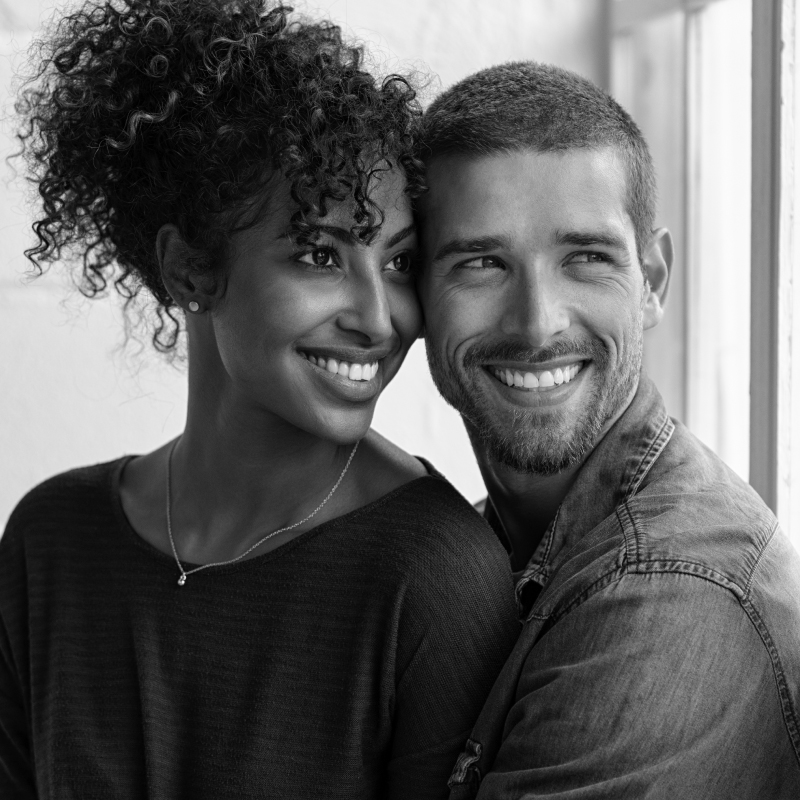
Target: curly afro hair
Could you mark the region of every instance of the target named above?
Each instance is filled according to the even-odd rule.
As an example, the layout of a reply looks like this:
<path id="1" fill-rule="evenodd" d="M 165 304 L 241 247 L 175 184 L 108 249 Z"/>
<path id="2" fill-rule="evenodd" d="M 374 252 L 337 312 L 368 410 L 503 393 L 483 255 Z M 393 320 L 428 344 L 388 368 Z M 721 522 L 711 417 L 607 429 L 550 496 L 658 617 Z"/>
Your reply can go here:
<path id="1" fill-rule="evenodd" d="M 184 320 L 162 282 L 155 250 L 156 233 L 164 223 L 174 223 L 197 257 L 192 265 L 216 281 L 229 235 L 254 223 L 265 206 L 270 178 L 279 172 L 289 183 L 296 207 L 290 233 L 300 242 L 331 203 L 349 199 L 355 204 L 353 234 L 368 242 L 382 225 L 383 213 L 369 197 L 374 175 L 397 166 L 404 173 L 412 199 L 424 191 L 422 165 L 414 155 L 421 110 L 409 80 L 394 74 L 380 82 L 365 69 L 363 48 L 347 45 L 335 24 L 293 19 L 290 7 L 269 7 L 265 0 L 85 0 L 81 7 L 61 18 L 33 51 L 38 67 L 24 84 L 15 107 L 23 122 L 17 135 L 43 210 L 32 226 L 39 243 L 25 252 L 39 274 L 52 262 L 65 261 L 80 264 L 77 283 L 82 293 L 93 298 L 113 285 L 129 305 L 145 287 L 157 301 L 157 319 L 151 340 L 158 351 L 174 352 Z"/>

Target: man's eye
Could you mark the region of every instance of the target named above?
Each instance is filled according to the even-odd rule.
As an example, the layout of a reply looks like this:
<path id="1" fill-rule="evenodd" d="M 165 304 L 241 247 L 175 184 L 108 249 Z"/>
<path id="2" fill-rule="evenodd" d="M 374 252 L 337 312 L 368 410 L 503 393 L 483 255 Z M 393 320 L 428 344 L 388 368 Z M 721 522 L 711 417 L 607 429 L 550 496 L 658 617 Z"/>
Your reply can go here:
<path id="1" fill-rule="evenodd" d="M 498 258 L 491 256 L 482 256 L 459 263 L 457 268 L 476 269 L 495 269 L 502 268 L 503 264 Z"/>
<path id="2" fill-rule="evenodd" d="M 607 254 L 599 252 L 582 252 L 574 254 L 568 259 L 568 263 L 572 264 L 591 263 L 607 263 L 612 260 Z"/>
<path id="3" fill-rule="evenodd" d="M 329 267 L 336 266 L 336 262 L 333 251 L 328 248 L 315 248 L 302 254 L 298 257 L 298 261 L 316 267 Z"/>
<path id="4" fill-rule="evenodd" d="M 410 253 L 404 252 L 394 257 L 389 263 L 388 267 L 390 270 L 405 274 L 411 271 L 413 264 L 413 260 Z"/>

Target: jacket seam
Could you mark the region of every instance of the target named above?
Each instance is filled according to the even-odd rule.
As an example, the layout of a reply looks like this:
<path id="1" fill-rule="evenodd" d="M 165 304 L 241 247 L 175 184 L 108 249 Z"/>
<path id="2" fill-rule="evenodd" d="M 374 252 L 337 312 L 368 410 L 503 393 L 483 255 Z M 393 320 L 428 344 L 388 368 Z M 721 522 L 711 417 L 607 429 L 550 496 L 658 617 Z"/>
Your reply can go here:
<path id="1" fill-rule="evenodd" d="M 637 528 L 635 520 L 626 500 L 621 504 L 617 506 L 616 515 L 622 531 L 623 539 L 625 546 L 625 552 L 621 566 L 623 566 L 627 563 L 636 563 L 639 559 L 639 554 Z M 623 519 L 623 513 L 627 519 Z"/>
<path id="2" fill-rule="evenodd" d="M 615 568 L 604 573 L 575 596 L 565 605 L 552 607 L 550 613 L 539 614 L 532 612 L 526 617 L 526 622 L 535 619 L 542 621 L 550 621 L 554 624 L 601 590 L 622 578 L 625 572 L 619 568 Z"/>
<path id="3" fill-rule="evenodd" d="M 626 492 L 626 500 L 636 493 L 652 467 L 660 456 L 664 448 L 671 438 L 676 426 L 669 417 L 665 415 L 665 419 L 656 435 L 651 441 L 646 452 L 642 458 Z"/>
<path id="4" fill-rule="evenodd" d="M 703 578 L 731 592 L 738 597 L 742 590 L 741 586 L 737 583 L 703 563 L 685 559 L 641 559 L 629 566 L 629 572 L 636 574 L 683 574 L 695 577 Z"/>
<path id="5" fill-rule="evenodd" d="M 780 661 L 780 657 L 776 649 L 766 626 L 755 608 L 748 598 L 741 598 L 740 604 L 759 635 L 770 659 L 778 693 L 784 722 L 799 768 L 800 768 L 800 725 L 795 711 L 791 703 L 791 695 L 785 678 L 785 674 Z"/>
<path id="6" fill-rule="evenodd" d="M 775 521 L 770 532 L 763 545 L 749 574 L 747 582 L 745 586 L 745 597 L 749 598 L 754 578 L 761 560 L 773 538 L 778 528 L 778 523 Z"/>
<path id="7" fill-rule="evenodd" d="M 709 569 L 705 565 L 690 561 L 672 560 L 654 560 L 623 564 L 604 573 L 567 602 L 555 604 L 548 613 L 530 613 L 525 621 L 533 619 L 555 623 L 598 592 L 627 575 L 664 574 L 679 574 L 704 580 L 732 594 L 739 600 L 740 587 L 719 573 Z M 653 567 L 639 570 L 639 566 L 649 566 Z M 704 571 L 699 573 L 695 568 L 699 568 Z"/>

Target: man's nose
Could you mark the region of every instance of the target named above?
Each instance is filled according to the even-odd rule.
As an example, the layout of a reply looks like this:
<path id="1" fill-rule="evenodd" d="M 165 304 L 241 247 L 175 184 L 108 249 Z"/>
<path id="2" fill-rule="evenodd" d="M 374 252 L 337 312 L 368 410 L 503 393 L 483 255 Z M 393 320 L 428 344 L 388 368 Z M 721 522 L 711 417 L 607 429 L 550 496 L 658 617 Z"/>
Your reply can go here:
<path id="1" fill-rule="evenodd" d="M 550 339 L 566 330 L 570 326 L 569 298 L 565 296 L 564 287 L 559 282 L 557 276 L 549 275 L 546 271 L 529 269 L 510 288 L 502 325 L 506 332 L 523 338 L 534 347 L 544 346 Z"/>
<path id="2" fill-rule="evenodd" d="M 390 305 L 385 283 L 378 267 L 352 271 L 348 276 L 345 289 L 345 305 L 338 317 L 338 324 L 342 329 L 358 333 L 372 344 L 385 341 L 391 337 L 393 329 Z"/>

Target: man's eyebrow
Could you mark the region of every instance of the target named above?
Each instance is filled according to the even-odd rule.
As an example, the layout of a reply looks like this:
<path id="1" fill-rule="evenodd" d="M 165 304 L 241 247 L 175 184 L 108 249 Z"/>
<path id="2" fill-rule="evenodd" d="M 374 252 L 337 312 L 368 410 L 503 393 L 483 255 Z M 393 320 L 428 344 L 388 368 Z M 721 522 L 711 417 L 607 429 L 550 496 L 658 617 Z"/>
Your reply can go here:
<path id="1" fill-rule="evenodd" d="M 627 249 L 628 243 L 624 237 L 612 230 L 594 230 L 586 231 L 569 230 L 557 232 L 554 239 L 557 245 L 567 245 L 583 247 L 588 247 L 600 245 L 623 250 Z"/>
<path id="2" fill-rule="evenodd" d="M 433 260 L 435 262 L 455 254 L 472 253 L 479 253 L 498 249 L 502 249 L 507 245 L 506 241 L 503 237 L 493 236 L 480 237 L 465 239 L 457 238 L 449 240 L 438 249 L 434 255 Z"/>

